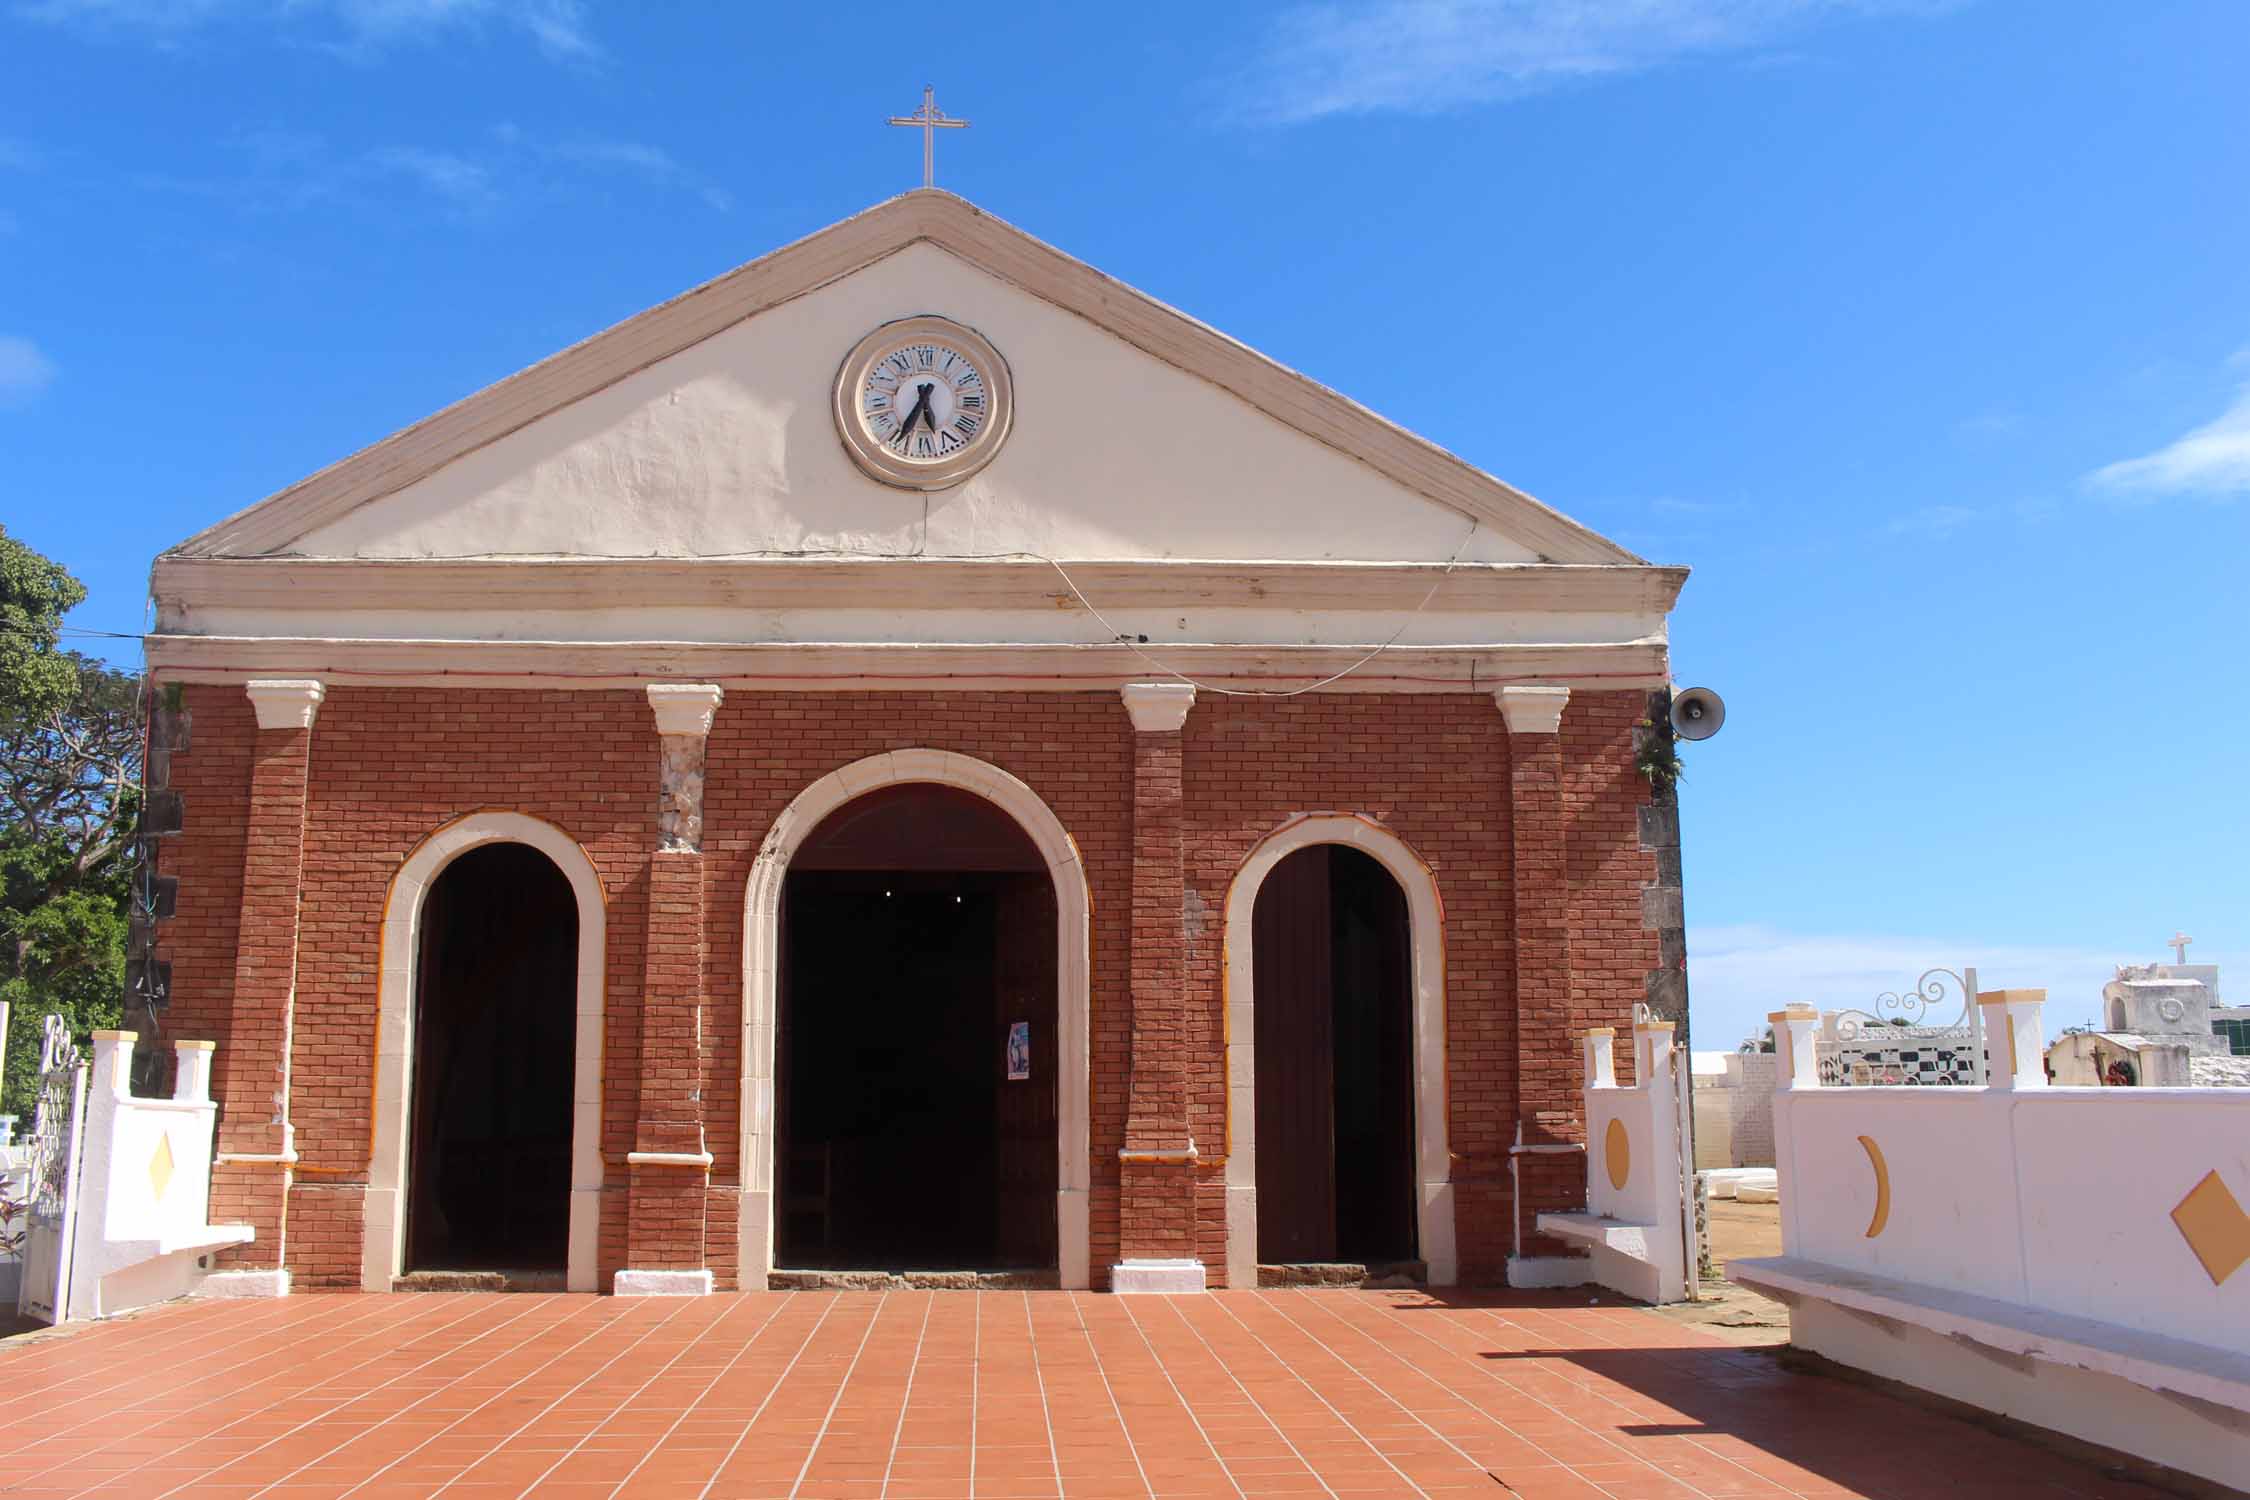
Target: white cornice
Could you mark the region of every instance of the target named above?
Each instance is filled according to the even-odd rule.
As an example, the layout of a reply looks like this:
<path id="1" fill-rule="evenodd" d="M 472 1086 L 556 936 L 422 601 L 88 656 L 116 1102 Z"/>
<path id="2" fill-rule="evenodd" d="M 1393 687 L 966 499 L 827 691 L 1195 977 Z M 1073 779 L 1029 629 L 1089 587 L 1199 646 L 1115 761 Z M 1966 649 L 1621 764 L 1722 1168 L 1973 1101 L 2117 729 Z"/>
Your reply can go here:
<path id="1" fill-rule="evenodd" d="M 722 688 L 714 684 L 651 683 L 645 691 L 654 714 L 658 733 L 662 736 L 687 736 L 700 739 L 708 736 L 724 694 Z"/>
<path id="2" fill-rule="evenodd" d="M 191 625 L 198 612 L 213 609 L 362 610 L 557 609 L 706 606 L 763 610 L 845 608 L 878 603 L 892 608 L 1081 610 L 1076 597 L 1054 565 L 1034 559 L 585 559 L 529 558 L 398 560 L 264 558 L 220 559 L 167 555 L 155 564 L 151 585 L 165 629 Z M 1659 615 L 1673 608 L 1688 570 L 1644 565 L 1456 564 L 1184 560 L 1095 560 L 1067 563 L 1070 580 L 1102 609 L 1229 607 L 1436 612 L 1561 611 Z"/>
<path id="3" fill-rule="evenodd" d="M 947 193 L 924 189 L 895 198 L 739 268 L 531 366 L 191 537 L 170 553 L 195 556 L 267 554 L 369 502 L 412 484 L 463 456 L 782 302 L 801 296 L 916 242 L 928 242 L 1215 386 L 1423 496 L 1490 525 L 1554 562 L 1636 563 L 1634 554 L 1369 410 Z"/>
<path id="4" fill-rule="evenodd" d="M 1124 684 L 1119 692 L 1136 731 L 1142 733 L 1178 732 L 1181 728 L 1196 698 L 1196 688 L 1190 684 L 1177 682 L 1140 682 Z"/>
<path id="5" fill-rule="evenodd" d="M 1570 696 L 1570 688 L 1558 686 L 1520 686 L 1512 685 L 1499 688 L 1494 695 L 1511 734 L 1554 734 L 1559 732 L 1560 722 Z"/>
<path id="6" fill-rule="evenodd" d="M 253 704 L 258 726 L 262 730 L 311 729 L 325 695 L 324 682 L 309 678 L 275 679 L 259 678 L 246 682 L 246 692 Z"/>
<path id="7" fill-rule="evenodd" d="M 148 667 L 161 681 L 238 682 L 256 678 L 319 676 L 331 684 L 645 689 L 646 684 L 691 682 L 763 690 L 938 690 L 1115 691 L 1149 676 L 1148 660 L 1123 644 L 1070 645 L 756 644 L 338 639 L 157 635 L 144 638 Z M 1280 689 L 1301 687 L 1364 662 L 1324 692 L 1494 692 L 1496 684 L 1538 683 L 1592 690 L 1657 687 L 1669 680 L 1665 642 L 1656 638 L 1618 644 L 1397 647 L 1365 661 L 1365 646 L 1167 646 L 1164 663 L 1195 679 Z"/>

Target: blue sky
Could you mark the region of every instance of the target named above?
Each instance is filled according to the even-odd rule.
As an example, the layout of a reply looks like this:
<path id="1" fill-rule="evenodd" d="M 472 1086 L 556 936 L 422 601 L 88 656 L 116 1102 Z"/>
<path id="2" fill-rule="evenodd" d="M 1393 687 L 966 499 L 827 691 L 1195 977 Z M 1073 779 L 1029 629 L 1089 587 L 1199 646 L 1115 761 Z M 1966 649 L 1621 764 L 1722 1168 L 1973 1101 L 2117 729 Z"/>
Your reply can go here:
<path id="1" fill-rule="evenodd" d="M 150 556 L 213 520 L 563 345 L 918 181 L 919 138 L 881 127 L 929 82 L 973 128 L 940 141 L 940 184 L 1367 403 L 1655 559 L 1695 567 L 1675 623 L 1677 674 L 1728 696 L 1725 734 L 1691 750 L 1683 794 L 1698 1043 L 1728 1045 L 1779 1001 L 1860 1002 L 1934 964 L 1977 963 L 1987 984 L 2050 986 L 2057 1024 L 2089 1015 L 2107 964 L 2152 958 L 2182 925 L 2250 1000 L 2243 638 L 2250 527 L 2250 8 L 2235 1 L 1377 0 L 1358 6 L 1151 4 L 942 10 L 477 0 L 0 0 L 0 519 L 90 583 L 79 627 L 137 631 Z"/>

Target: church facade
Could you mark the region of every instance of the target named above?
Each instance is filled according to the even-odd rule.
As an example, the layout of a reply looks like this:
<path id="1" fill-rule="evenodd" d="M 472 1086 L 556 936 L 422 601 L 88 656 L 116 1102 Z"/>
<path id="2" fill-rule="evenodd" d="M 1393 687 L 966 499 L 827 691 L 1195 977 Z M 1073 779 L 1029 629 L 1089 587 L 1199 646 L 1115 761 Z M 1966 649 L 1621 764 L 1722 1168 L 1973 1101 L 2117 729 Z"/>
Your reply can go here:
<path id="1" fill-rule="evenodd" d="M 517 374 L 181 543 L 155 563 L 153 776 L 177 795 L 183 823 L 158 856 L 178 899 L 157 940 L 172 977 L 167 1032 L 219 1041 L 213 1219 L 256 1227 L 220 1272 L 243 1291 L 390 1286 L 419 1273 L 541 1274 L 574 1289 L 666 1294 L 796 1284 L 867 1272 L 946 1272 L 1118 1290 L 1181 1290 L 1398 1270 L 1438 1284 L 1570 1281 L 1579 1268 L 1532 1221 L 1584 1201 L 1576 1033 L 1683 1006 L 1677 817 L 1638 765 L 1669 684 L 1666 623 L 1686 572 L 1652 565 L 1353 403 L 944 193 L 921 190 L 818 232 Z"/>

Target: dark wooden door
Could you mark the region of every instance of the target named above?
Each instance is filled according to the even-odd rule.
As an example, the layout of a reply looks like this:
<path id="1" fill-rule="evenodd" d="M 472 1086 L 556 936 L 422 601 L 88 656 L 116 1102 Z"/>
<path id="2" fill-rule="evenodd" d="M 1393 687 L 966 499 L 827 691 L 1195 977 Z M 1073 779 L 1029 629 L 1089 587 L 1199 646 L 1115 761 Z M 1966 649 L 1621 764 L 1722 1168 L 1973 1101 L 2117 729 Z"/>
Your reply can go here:
<path id="1" fill-rule="evenodd" d="M 1261 1263 L 1284 1264 L 1333 1260 L 1336 1252 L 1336 1211 L 1330 848 L 1316 845 L 1288 856 L 1270 872 L 1260 889 L 1253 912 L 1258 1254 Z"/>
<path id="2" fill-rule="evenodd" d="M 1043 873 L 1004 876 L 997 896 L 996 953 L 993 1017 L 986 1057 L 997 1096 L 998 1199 L 995 1241 L 1001 1266 L 1050 1268 L 1058 1263 L 1056 1197 L 1059 1181 L 1057 1098 L 1057 912 L 1051 880 Z M 1007 1034 L 1018 1021 L 1029 1025 L 1030 1078 L 1011 1080 L 1006 1073 Z"/>

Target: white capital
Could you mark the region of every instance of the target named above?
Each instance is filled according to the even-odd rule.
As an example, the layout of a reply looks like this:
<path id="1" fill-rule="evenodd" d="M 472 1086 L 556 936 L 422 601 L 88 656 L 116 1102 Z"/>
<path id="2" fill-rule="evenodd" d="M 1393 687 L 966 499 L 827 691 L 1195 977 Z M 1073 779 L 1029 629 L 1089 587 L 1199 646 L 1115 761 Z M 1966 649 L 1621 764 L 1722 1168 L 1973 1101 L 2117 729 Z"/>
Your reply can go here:
<path id="1" fill-rule="evenodd" d="M 246 683 L 246 691 L 253 704 L 260 730 L 307 729 L 312 727 L 325 694 L 324 682 L 316 679 L 256 679 Z"/>
<path id="2" fill-rule="evenodd" d="M 1195 698 L 1196 688 L 1188 683 L 1128 683 L 1120 688 L 1121 697 L 1137 732 L 1175 732 L 1181 729 Z"/>
<path id="3" fill-rule="evenodd" d="M 1511 686 L 1498 689 L 1494 695 L 1511 734 L 1551 734 L 1559 732 L 1561 718 L 1570 696 L 1568 687 Z"/>
<path id="4" fill-rule="evenodd" d="M 657 731 L 662 736 L 684 735 L 699 738 L 707 737 L 723 697 L 723 690 L 715 684 L 650 684 L 645 691 L 655 716 Z"/>

